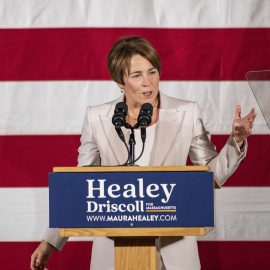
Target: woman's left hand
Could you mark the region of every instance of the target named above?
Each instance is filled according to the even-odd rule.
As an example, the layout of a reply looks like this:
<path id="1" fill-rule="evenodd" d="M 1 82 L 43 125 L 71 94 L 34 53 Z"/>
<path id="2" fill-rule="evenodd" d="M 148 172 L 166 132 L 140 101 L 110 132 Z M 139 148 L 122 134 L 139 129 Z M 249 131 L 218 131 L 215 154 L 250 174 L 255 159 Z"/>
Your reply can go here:
<path id="1" fill-rule="evenodd" d="M 256 117 L 255 108 L 252 108 L 249 114 L 246 116 L 242 118 L 241 117 L 241 106 L 237 104 L 236 109 L 235 116 L 232 127 L 232 131 L 236 142 L 237 142 L 238 146 L 241 146 L 244 140 L 252 133 L 253 123 Z"/>

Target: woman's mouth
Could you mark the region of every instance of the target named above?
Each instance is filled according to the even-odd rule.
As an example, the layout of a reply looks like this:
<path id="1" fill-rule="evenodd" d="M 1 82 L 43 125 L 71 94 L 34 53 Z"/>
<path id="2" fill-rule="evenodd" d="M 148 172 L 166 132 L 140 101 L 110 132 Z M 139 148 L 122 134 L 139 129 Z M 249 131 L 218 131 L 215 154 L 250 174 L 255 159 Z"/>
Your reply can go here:
<path id="1" fill-rule="evenodd" d="M 152 93 L 152 91 L 150 91 L 142 93 L 146 96 L 150 96 Z"/>

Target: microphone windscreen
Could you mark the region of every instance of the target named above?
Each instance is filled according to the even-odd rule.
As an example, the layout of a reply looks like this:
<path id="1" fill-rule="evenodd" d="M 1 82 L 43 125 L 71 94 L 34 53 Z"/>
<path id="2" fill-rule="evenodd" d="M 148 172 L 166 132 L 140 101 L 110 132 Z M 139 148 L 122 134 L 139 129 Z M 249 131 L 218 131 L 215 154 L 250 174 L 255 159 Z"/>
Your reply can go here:
<path id="1" fill-rule="evenodd" d="M 152 120 L 153 107 L 150 103 L 146 103 L 142 105 L 139 115 L 137 120 L 140 126 L 146 126 L 150 125 Z"/>
<path id="2" fill-rule="evenodd" d="M 147 113 L 151 115 L 152 117 L 153 111 L 153 107 L 150 103 L 146 103 L 142 105 L 141 110 L 142 113 Z"/>
<path id="3" fill-rule="evenodd" d="M 120 127 L 125 125 L 126 123 L 126 119 L 128 108 L 125 102 L 120 102 L 116 104 L 113 117 L 112 118 L 112 122 L 114 126 Z"/>
<path id="4" fill-rule="evenodd" d="M 116 104 L 115 109 L 115 113 L 122 112 L 125 114 L 126 117 L 128 109 L 128 108 L 127 104 L 123 102 L 120 102 Z"/>

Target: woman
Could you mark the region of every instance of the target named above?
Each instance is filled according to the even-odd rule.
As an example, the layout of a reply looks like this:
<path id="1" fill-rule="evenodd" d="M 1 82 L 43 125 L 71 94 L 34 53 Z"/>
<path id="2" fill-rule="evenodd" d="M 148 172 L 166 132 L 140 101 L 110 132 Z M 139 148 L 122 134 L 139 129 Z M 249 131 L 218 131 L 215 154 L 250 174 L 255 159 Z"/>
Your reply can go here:
<path id="1" fill-rule="evenodd" d="M 82 130 L 81 145 L 79 149 L 78 166 L 89 165 L 117 165 L 125 163 L 127 154 L 125 146 L 118 137 L 111 122 L 115 106 L 118 102 L 123 101 L 128 105 L 128 114 L 126 120 L 133 127 L 136 123 L 141 106 L 145 103 L 150 103 L 154 107 L 151 125 L 147 129 L 147 135 L 146 148 L 142 157 L 137 164 L 147 166 L 185 166 L 188 154 L 194 165 L 208 165 L 223 184 L 236 169 L 245 156 L 247 145 L 246 139 L 251 133 L 256 114 L 254 109 L 244 118 L 240 118 L 241 108 L 237 106 L 232 128 L 232 133 L 222 151 L 218 154 L 209 139 L 209 135 L 205 129 L 200 114 L 200 109 L 197 103 L 180 100 L 166 96 L 159 89 L 159 82 L 161 70 L 160 58 L 154 48 L 145 40 L 139 37 L 126 37 L 117 41 L 112 48 L 107 59 L 107 66 L 112 78 L 124 94 L 116 100 L 99 106 L 88 107 Z M 196 237 L 161 237 L 161 253 L 164 264 L 162 269 L 200 269 L 200 265 L 196 241 Z M 31 257 L 31 269 L 44 269 L 54 249 L 60 251 L 66 242 L 68 238 L 60 238 L 58 229 L 48 229 L 45 234 L 41 243 Z M 114 269 L 113 241 L 107 238 L 98 237 L 94 239 L 91 263 L 91 270 Z M 135 153 L 140 153 L 140 146 L 136 145 Z M 122 129 L 127 139 L 129 130 Z"/>

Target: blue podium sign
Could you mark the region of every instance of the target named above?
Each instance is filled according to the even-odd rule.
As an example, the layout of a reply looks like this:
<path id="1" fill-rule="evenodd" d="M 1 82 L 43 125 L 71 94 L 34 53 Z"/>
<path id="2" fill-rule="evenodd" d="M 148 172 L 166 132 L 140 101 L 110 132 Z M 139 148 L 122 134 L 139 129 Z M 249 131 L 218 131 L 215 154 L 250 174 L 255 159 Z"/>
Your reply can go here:
<path id="1" fill-rule="evenodd" d="M 141 172 L 138 171 L 134 172 L 85 172 L 49 173 L 49 220 L 50 228 L 111 228 L 144 227 L 214 227 L 214 181 L 212 172 Z"/>

